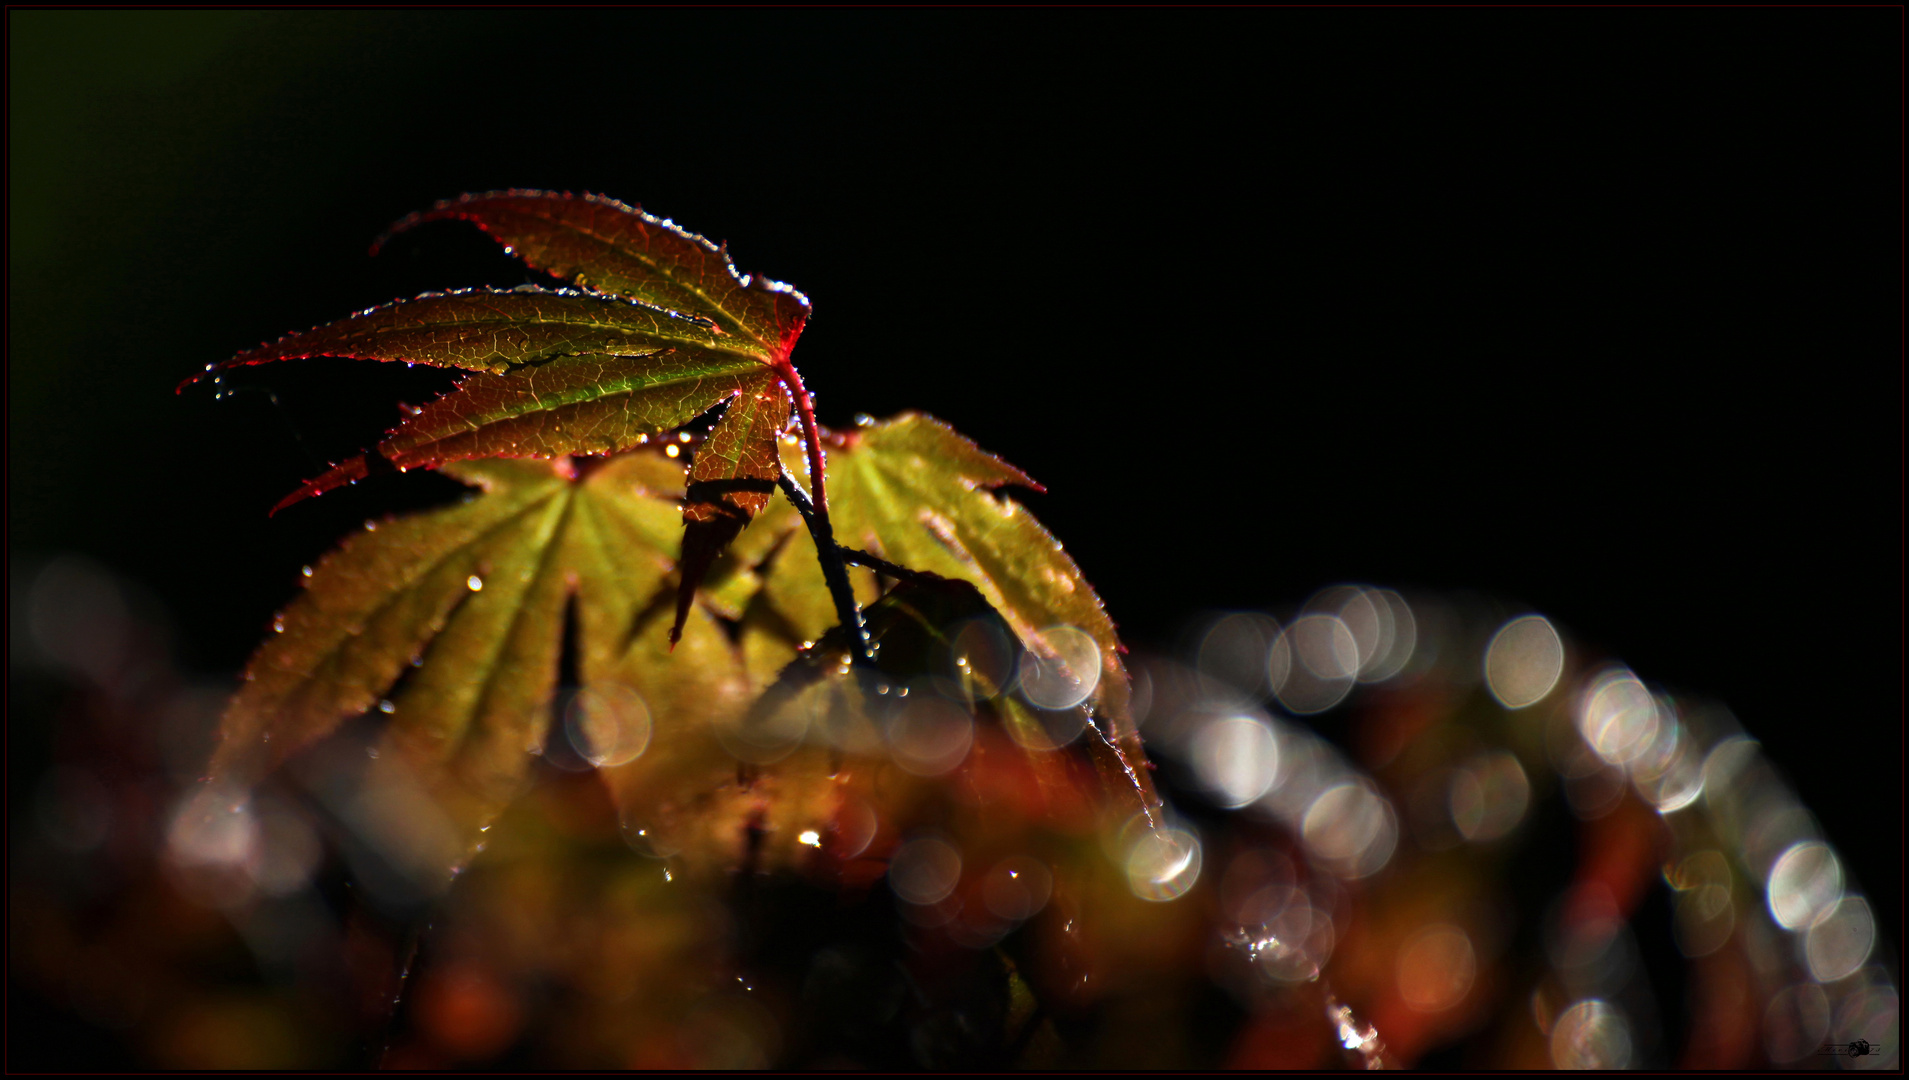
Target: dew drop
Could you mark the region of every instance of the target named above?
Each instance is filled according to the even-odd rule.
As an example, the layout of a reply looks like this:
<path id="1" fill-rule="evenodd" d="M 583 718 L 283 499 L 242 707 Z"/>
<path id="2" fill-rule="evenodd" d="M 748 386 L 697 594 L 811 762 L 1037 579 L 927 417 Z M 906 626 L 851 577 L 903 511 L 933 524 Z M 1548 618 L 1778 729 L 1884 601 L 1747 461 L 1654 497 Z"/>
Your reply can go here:
<path id="1" fill-rule="evenodd" d="M 273 627 L 274 633 L 283 633 L 285 630 L 285 620 L 283 615 L 279 615 L 274 618 Z"/>
<path id="2" fill-rule="evenodd" d="M 470 591 L 474 592 L 481 591 L 483 587 L 483 582 L 480 576 L 473 574 L 468 577 L 466 584 Z"/>
<path id="3" fill-rule="evenodd" d="M 301 575 L 306 578 L 311 578 L 314 572 L 312 567 L 308 565 L 301 567 Z"/>
<path id="4" fill-rule="evenodd" d="M 391 714 L 395 712 L 395 703 L 388 699 L 385 699 L 380 701 L 377 707 L 380 712 L 387 714 Z"/>

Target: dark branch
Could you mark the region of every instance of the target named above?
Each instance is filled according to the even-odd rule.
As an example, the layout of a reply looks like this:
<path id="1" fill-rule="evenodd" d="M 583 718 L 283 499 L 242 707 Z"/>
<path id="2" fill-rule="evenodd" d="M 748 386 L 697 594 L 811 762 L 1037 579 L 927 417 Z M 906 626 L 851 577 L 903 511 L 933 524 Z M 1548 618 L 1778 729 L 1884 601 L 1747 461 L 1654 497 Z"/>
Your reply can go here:
<path id="1" fill-rule="evenodd" d="M 778 478 L 779 485 L 801 514 L 815 543 L 822 572 L 835 605 L 840 624 L 849 629 L 853 662 L 867 672 L 875 669 L 866 626 L 852 591 L 843 550 L 836 542 L 826 513 L 818 511 L 798 482 L 785 471 Z"/>

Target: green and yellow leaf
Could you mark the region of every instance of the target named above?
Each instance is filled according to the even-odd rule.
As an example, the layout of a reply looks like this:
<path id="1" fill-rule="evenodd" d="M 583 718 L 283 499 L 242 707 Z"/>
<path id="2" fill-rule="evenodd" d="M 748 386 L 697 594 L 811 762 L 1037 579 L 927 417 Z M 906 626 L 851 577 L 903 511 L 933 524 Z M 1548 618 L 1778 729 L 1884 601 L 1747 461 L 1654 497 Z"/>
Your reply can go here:
<path id="1" fill-rule="evenodd" d="M 1101 669 L 1092 701 L 1098 713 L 1131 731 L 1130 686 L 1113 623 L 1073 559 L 1028 510 L 999 491 L 1008 485 L 1043 490 L 1028 475 L 986 452 L 942 422 L 922 413 L 906 413 L 843 434 L 843 446 L 828 453 L 833 525 L 838 542 L 867 551 L 905 567 L 971 582 L 1030 650 L 1043 652 L 1048 630 L 1067 625 L 1088 633 L 1098 645 Z"/>
<path id="2" fill-rule="evenodd" d="M 785 864 L 802 855 L 793 838 L 831 820 L 847 782 L 843 755 L 883 757 L 879 715 L 869 712 L 830 632 L 834 615 L 807 530 L 780 492 L 710 570 L 704 604 L 690 609 L 674 653 L 668 633 L 681 551 L 676 523 L 687 485 L 682 461 L 643 451 L 587 464 L 502 460 L 449 463 L 446 472 L 482 490 L 461 505 L 373 523 L 323 560 L 254 658 L 226 715 L 211 772 L 216 789 L 244 788 L 354 715 L 388 711 L 377 767 L 411 776 L 454 827 L 455 843 L 439 845 L 444 872 L 468 856 L 479 830 L 515 795 L 552 722 L 567 608 L 574 603 L 579 690 L 566 718 L 581 727 L 631 829 L 662 853 L 687 851 L 704 865 L 732 865 L 750 829 L 768 839 L 756 856 Z M 837 533 L 911 569 L 966 583 L 974 611 L 996 611 L 1016 637 L 1037 653 L 1050 627 L 1072 625 L 1106 643 L 1095 708 L 1108 720 L 1124 719 L 1126 681 L 1111 626 L 1077 569 L 1029 513 L 993 492 L 1003 484 L 1032 482 L 930 417 L 909 414 L 850 433 L 834 449 Z M 965 615 L 921 606 L 938 594 L 917 589 L 879 601 L 876 575 L 857 568 L 854 583 L 879 638 L 896 624 L 933 636 Z M 763 692 L 804 655 L 821 680 L 806 692 L 797 724 L 756 707 Z M 1001 686 L 970 686 L 967 699 L 1032 748 L 1022 729 L 1039 722 Z"/>
<path id="3" fill-rule="evenodd" d="M 344 720 L 379 708 L 391 714 L 379 758 L 401 760 L 455 825 L 466 855 L 477 831 L 513 797 L 551 722 L 567 604 L 576 603 L 580 674 L 587 688 L 629 687 L 660 723 L 676 729 L 746 704 L 753 690 L 747 670 L 712 616 L 697 610 L 687 622 L 681 659 L 659 674 L 643 657 L 668 654 L 663 641 L 677 555 L 684 466 L 655 452 L 620 456 L 578 478 L 568 458 L 547 462 L 500 460 L 449 464 L 445 471 L 483 490 L 462 505 L 371 523 L 315 566 L 305 591 L 289 606 L 247 667 L 246 680 L 222 719 L 222 740 L 209 770 L 215 788 L 246 788 L 289 755 L 332 733 Z"/>
<path id="4" fill-rule="evenodd" d="M 246 351 L 189 379 L 181 388 L 218 371 L 281 360 L 333 356 L 459 368 L 477 373 L 399 424 L 377 448 L 331 467 L 279 502 L 275 510 L 380 472 L 438 467 L 446 462 L 494 457 L 539 457 L 624 451 L 726 403 L 683 508 L 687 554 L 673 641 L 709 563 L 764 505 L 780 466 L 775 442 L 791 417 L 789 354 L 808 317 L 809 301 L 789 286 L 737 272 L 723 249 L 670 223 L 608 198 L 527 191 L 463 196 L 403 220 L 393 232 L 435 219 L 470 220 L 539 269 L 586 286 L 584 291 L 533 286 L 431 294 L 379 307 Z"/>

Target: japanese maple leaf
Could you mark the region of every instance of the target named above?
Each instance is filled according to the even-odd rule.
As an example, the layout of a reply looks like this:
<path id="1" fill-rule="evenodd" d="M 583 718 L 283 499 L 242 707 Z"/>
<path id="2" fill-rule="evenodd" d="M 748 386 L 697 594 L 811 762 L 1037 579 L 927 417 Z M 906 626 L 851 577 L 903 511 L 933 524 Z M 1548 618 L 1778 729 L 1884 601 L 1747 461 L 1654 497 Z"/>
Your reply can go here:
<path id="1" fill-rule="evenodd" d="M 529 286 L 427 294 L 370 309 L 237 355 L 200 373 L 280 360 L 324 356 L 427 364 L 471 371 L 453 390 L 404 419 L 378 446 L 315 477 L 278 504 L 275 510 L 381 471 L 426 468 L 475 457 L 540 458 L 623 451 L 721 406 L 725 409 L 696 455 L 683 505 L 683 570 L 671 640 L 677 640 L 697 587 L 716 556 L 767 503 L 781 468 L 776 444 L 797 405 L 810 433 L 811 480 L 820 501 L 825 499 L 811 406 L 789 356 L 810 312 L 808 299 L 788 285 L 737 272 L 725 249 L 628 204 L 600 196 L 514 190 L 452 199 L 397 223 L 393 233 L 436 219 L 472 221 L 531 267 L 577 284 L 576 290 Z"/>

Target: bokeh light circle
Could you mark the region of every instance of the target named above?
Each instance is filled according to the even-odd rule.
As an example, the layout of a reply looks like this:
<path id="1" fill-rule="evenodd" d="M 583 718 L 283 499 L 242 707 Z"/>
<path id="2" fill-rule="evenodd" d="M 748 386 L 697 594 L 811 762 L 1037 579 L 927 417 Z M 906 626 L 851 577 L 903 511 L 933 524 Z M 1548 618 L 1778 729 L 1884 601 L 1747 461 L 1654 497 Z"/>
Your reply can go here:
<path id="1" fill-rule="evenodd" d="M 1484 843 L 1499 839 L 1511 833 L 1523 819 L 1530 801 L 1530 785 L 1524 769 L 1515 754 L 1508 751 L 1494 751 L 1475 757 L 1453 772 L 1448 799 L 1451 821 L 1462 837 L 1474 843 Z"/>
<path id="2" fill-rule="evenodd" d="M 1298 715 L 1318 714 L 1339 704 L 1350 692 L 1361 664 L 1357 642 L 1351 630 L 1338 616 L 1314 613 L 1300 616 L 1281 635 L 1269 654 L 1269 678 L 1281 706 Z"/>
<path id="3" fill-rule="evenodd" d="M 626 764 L 640 757 L 649 747 L 653 730 L 651 712 L 640 694 L 628 685 L 612 682 L 596 682 L 586 686 L 570 699 L 565 709 L 565 732 L 578 755 L 600 768 Z"/>
<path id="4" fill-rule="evenodd" d="M 1271 728 L 1261 720 L 1245 716 L 1236 716 L 1213 721 L 1203 726 L 1192 739 L 1192 762 L 1196 772 L 1221 806 L 1238 808 L 1256 800 L 1272 786 L 1279 766 L 1279 747 Z"/>
<path id="5" fill-rule="evenodd" d="M 1454 925 L 1439 923 L 1427 927 L 1412 936 L 1399 951 L 1395 966 L 1395 977 L 1401 998 L 1415 1011 L 1427 1013 L 1444 1011 L 1460 1004 L 1469 992 L 1476 977 L 1477 957 L 1470 936 Z"/>
<path id="6" fill-rule="evenodd" d="M 897 715 L 892 718 L 887 729 L 887 739 L 892 759 L 903 770 L 918 776 L 931 777 L 942 775 L 959 766 L 969 754 L 974 738 L 974 724 L 968 712 L 954 703 L 928 693 L 912 694 Z"/>
<path id="7" fill-rule="evenodd" d="M 1486 651 L 1484 672 L 1489 692 L 1507 709 L 1516 710 L 1526 708 L 1544 699 L 1555 687 L 1563 670 L 1565 655 L 1562 639 L 1550 622 L 1540 615 L 1528 615 L 1508 621 L 1492 637 Z"/>
<path id="8" fill-rule="evenodd" d="M 1555 1067 L 1567 1070 L 1624 1070 L 1630 1066 L 1633 1046 L 1629 1024 L 1622 1012 L 1608 1002 L 1598 999 L 1587 999 L 1575 1003 L 1557 1018 L 1550 1037 L 1550 1049 Z"/>
<path id="9" fill-rule="evenodd" d="M 950 895 L 959 883 L 963 862 L 959 853 L 952 845 L 936 837 L 928 836 L 913 839 L 899 847 L 891 857 L 887 874 L 890 890 L 907 903 L 924 906 L 936 904 Z"/>
<path id="10" fill-rule="evenodd" d="M 1810 927 L 1804 941 L 1804 957 L 1812 977 L 1823 983 L 1837 982 L 1856 972 L 1867 960 L 1876 943 L 1876 926 L 1874 916 L 1866 900 L 1856 896 L 1845 896 L 1831 912 Z"/>
<path id="11" fill-rule="evenodd" d="M 984 906 L 994 915 L 1011 922 L 1020 922 L 1032 917 L 1045 907 L 1052 891 L 1052 875 L 1045 864 L 1029 856 L 1012 856 L 998 862 L 984 877 L 982 883 L 982 898 Z"/>
<path id="12" fill-rule="evenodd" d="M 1086 701 L 1097 687 L 1101 673 L 1101 658 L 1099 645 L 1092 636 L 1079 628 L 1067 625 L 1057 625 L 1041 632 L 1030 654 L 1024 657 L 1021 667 L 1020 691 L 1028 702 L 1042 709 L 1059 710 L 1072 708 Z"/>
<path id="13" fill-rule="evenodd" d="M 1837 858 L 1827 845 L 1816 841 L 1805 841 L 1791 846 L 1778 858 L 1769 876 L 1767 898 L 1772 916 L 1780 926 L 1793 931 L 1807 929 L 1831 912 L 1842 895 L 1842 872 Z"/>
<path id="14" fill-rule="evenodd" d="M 1588 683 L 1579 703 L 1578 726 L 1585 741 L 1600 758 L 1611 765 L 1622 765 L 1643 754 L 1656 739 L 1660 722 L 1656 700 L 1647 688 L 1630 671 L 1620 668 L 1603 671 Z"/>
<path id="15" fill-rule="evenodd" d="M 1197 836 L 1186 829 L 1162 825 L 1138 830 L 1127 851 L 1125 866 L 1130 890 L 1141 899 L 1157 902 L 1174 900 L 1183 895 L 1196 883 L 1200 875 L 1202 859 L 1202 846 Z"/>
<path id="16" fill-rule="evenodd" d="M 1381 869 L 1391 857 L 1397 841 L 1396 816 L 1387 800 L 1362 783 L 1342 783 L 1327 789 L 1314 799 L 1304 814 L 1301 830 L 1308 847 L 1343 878 L 1363 878 Z"/>

